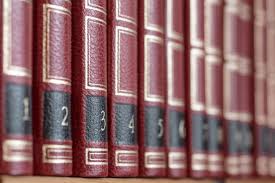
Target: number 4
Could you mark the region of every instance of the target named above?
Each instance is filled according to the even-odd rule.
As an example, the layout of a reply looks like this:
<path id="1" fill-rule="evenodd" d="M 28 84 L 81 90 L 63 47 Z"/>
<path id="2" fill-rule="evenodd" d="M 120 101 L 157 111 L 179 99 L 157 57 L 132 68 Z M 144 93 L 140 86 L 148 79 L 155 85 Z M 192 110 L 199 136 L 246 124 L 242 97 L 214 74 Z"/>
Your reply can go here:
<path id="1" fill-rule="evenodd" d="M 131 129 L 131 133 L 134 134 L 135 132 L 135 126 L 134 115 L 132 115 L 132 117 L 130 121 L 129 120 L 129 125 L 127 126 Z"/>

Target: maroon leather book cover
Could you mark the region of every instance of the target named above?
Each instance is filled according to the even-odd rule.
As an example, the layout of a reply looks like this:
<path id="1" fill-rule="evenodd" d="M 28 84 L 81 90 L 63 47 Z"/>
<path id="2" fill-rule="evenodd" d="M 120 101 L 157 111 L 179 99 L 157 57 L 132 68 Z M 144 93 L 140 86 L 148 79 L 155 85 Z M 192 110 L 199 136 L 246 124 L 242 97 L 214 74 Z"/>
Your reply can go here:
<path id="1" fill-rule="evenodd" d="M 249 92 L 252 91 L 253 87 L 253 11 L 252 0 L 241 0 L 239 5 L 240 11 L 240 16 L 239 14 L 241 34 L 240 39 L 240 50 L 239 65 L 240 99 L 240 109 L 239 120 L 241 125 L 240 130 L 242 135 L 242 139 L 240 149 L 240 172 L 241 176 L 251 176 L 253 173 L 253 135 L 252 137 L 253 129 L 253 94 Z"/>
<path id="2" fill-rule="evenodd" d="M 266 50 L 267 46 L 266 41 L 267 36 L 266 25 L 266 0 L 255 0 L 254 3 L 254 67 L 255 71 L 254 76 L 254 114 L 255 118 L 254 125 L 254 147 L 255 171 L 256 175 L 261 176 L 267 176 L 268 172 L 268 151 L 269 145 L 268 141 L 267 114 L 267 69 L 266 65 L 267 57 Z"/>
<path id="3" fill-rule="evenodd" d="M 266 0 L 266 12 L 267 40 L 266 42 L 267 46 L 267 79 L 267 124 L 269 144 L 268 153 L 268 176 L 273 177 L 275 176 L 275 141 L 274 137 L 275 125 L 274 118 L 275 120 L 275 106 L 273 101 L 275 100 L 275 64 L 274 59 L 275 55 L 274 51 L 275 47 L 275 26 L 274 28 L 275 22 L 275 1 L 270 0 Z"/>
<path id="4" fill-rule="evenodd" d="M 223 100 L 222 96 L 223 92 L 223 38 L 223 10 L 224 4 L 223 0 L 214 1 L 212 0 L 205 0 L 205 50 L 206 54 L 205 61 L 205 87 L 206 107 L 205 111 L 207 116 L 206 118 L 208 129 L 207 161 L 207 169 L 209 177 L 222 177 L 224 174 L 224 168 L 223 163 L 224 158 L 223 145 L 223 127 L 222 112 L 223 106 L 222 102 Z"/>
<path id="5" fill-rule="evenodd" d="M 33 171 L 32 129 L 31 105 L 32 97 L 31 91 L 32 87 L 32 27 L 33 23 L 32 19 L 33 1 L 29 0 L 1 0 L 0 2 L 2 10 L 0 11 L 1 17 L 1 42 L 2 46 L 1 51 L 1 81 L 0 85 L 1 89 L 1 113 L 0 111 L 1 123 L 1 172 L 6 174 L 17 175 L 31 175 Z"/>
<path id="6" fill-rule="evenodd" d="M 34 132 L 34 172 L 38 175 L 49 175 L 68 176 L 72 175 L 72 148 L 71 125 L 71 0 L 36 0 L 34 6 L 35 10 L 34 33 L 34 60 L 33 97 L 33 121 L 35 121 L 33 126 Z"/>
<path id="7" fill-rule="evenodd" d="M 182 177 L 186 176 L 187 170 L 187 165 L 186 158 L 187 160 L 186 149 L 186 125 L 185 92 L 185 70 L 184 47 L 184 29 L 183 25 L 184 21 L 184 7 L 185 1 L 181 0 L 175 0 L 171 1 L 167 0 L 166 3 L 166 40 L 165 44 L 166 44 L 167 86 L 168 89 L 166 94 L 167 98 L 166 109 L 166 114 L 167 125 L 166 136 L 168 159 L 168 177 Z"/>
<path id="8" fill-rule="evenodd" d="M 90 177 L 106 177 L 108 174 L 108 164 L 107 109 L 107 1 L 105 0 L 96 1 L 84 0 L 74 0 L 72 3 L 72 51 L 72 99 L 73 153 L 73 173 L 75 176 Z"/>
<path id="9" fill-rule="evenodd" d="M 207 135 L 208 131 L 208 127 L 206 123 L 205 108 L 205 70 L 204 31 L 204 0 L 188 0 L 185 10 L 186 12 L 186 27 L 185 25 L 187 41 L 186 58 L 187 59 L 186 66 L 186 72 L 187 99 L 187 115 L 188 145 L 188 154 L 189 158 L 188 163 L 189 167 L 188 168 L 190 176 L 196 178 L 204 178 L 207 174 L 207 146 L 208 140 Z"/>
<path id="10" fill-rule="evenodd" d="M 113 177 L 133 177 L 138 176 L 139 160 L 138 152 L 137 125 L 138 82 L 138 49 L 137 20 L 138 2 L 130 0 L 110 0 L 108 3 L 108 79 L 108 117 L 110 126 L 109 131 L 109 175 Z"/>
<path id="11" fill-rule="evenodd" d="M 139 134 L 140 156 L 140 176 L 145 177 L 161 177 L 166 176 L 167 171 L 167 157 L 165 147 L 165 128 L 166 119 L 165 115 L 166 95 L 166 72 L 165 49 L 165 4 L 165 0 L 141 0 L 139 3 Z"/>
<path id="12" fill-rule="evenodd" d="M 240 46 L 240 23 L 239 18 L 240 8 L 239 1 L 225 0 L 224 15 L 224 57 L 223 84 L 223 109 L 225 141 L 225 172 L 228 176 L 235 177 L 240 175 L 240 149 L 242 138 L 240 128 L 239 116 L 240 106 L 239 102 L 240 98 L 239 66 Z"/>

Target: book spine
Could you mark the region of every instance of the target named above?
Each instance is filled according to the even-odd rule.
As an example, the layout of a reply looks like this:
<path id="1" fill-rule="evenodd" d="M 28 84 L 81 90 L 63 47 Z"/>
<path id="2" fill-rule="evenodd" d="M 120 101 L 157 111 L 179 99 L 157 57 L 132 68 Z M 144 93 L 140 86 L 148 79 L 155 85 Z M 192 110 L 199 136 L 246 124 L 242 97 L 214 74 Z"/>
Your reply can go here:
<path id="1" fill-rule="evenodd" d="M 138 81 L 138 63 L 137 56 L 138 47 L 137 27 L 138 29 L 137 14 L 138 6 L 137 1 L 125 0 L 110 0 L 108 3 L 108 51 L 109 58 L 108 65 L 108 101 L 109 105 L 108 107 L 110 127 L 109 132 L 110 139 L 109 146 L 110 151 L 109 158 L 110 166 L 109 175 L 113 177 L 133 177 L 138 176 L 139 160 L 138 154 L 137 123 Z"/>
<path id="2" fill-rule="evenodd" d="M 240 172 L 241 176 L 251 176 L 253 173 L 253 140 L 253 135 L 252 137 L 253 129 L 253 93 L 249 93 L 253 88 L 253 26 L 253 21 L 252 12 L 253 8 L 251 0 L 241 0 L 239 5 L 240 9 L 240 16 L 239 14 L 240 22 L 240 27 L 241 31 L 240 44 L 239 68 L 240 96 L 240 109 L 239 120 L 241 125 L 240 129 L 242 137 L 242 140 L 240 148 Z"/>
<path id="3" fill-rule="evenodd" d="M 144 177 L 161 177 L 166 176 L 167 164 L 167 160 L 165 146 L 165 126 L 166 120 L 165 116 L 166 94 L 166 72 L 165 49 L 165 40 L 164 42 L 165 31 L 164 27 L 165 21 L 165 0 L 141 0 L 139 6 L 139 24 L 139 53 L 140 67 L 139 74 L 140 72 L 139 83 L 140 84 L 139 91 L 139 130 L 140 138 L 139 136 L 140 144 L 140 175 Z"/>
<path id="4" fill-rule="evenodd" d="M 34 125 L 34 148 L 35 174 L 42 175 L 51 175 L 68 176 L 72 175 L 72 149 L 71 126 L 71 0 L 35 0 L 35 7 L 35 39 L 34 43 L 35 53 L 33 89 L 33 103 L 34 109 L 33 113 Z"/>
<path id="5" fill-rule="evenodd" d="M 72 51 L 72 78 L 72 113 L 73 139 L 73 174 L 77 176 L 86 177 L 106 177 L 108 174 L 108 150 L 107 97 L 107 0 L 91 1 L 87 0 L 81 1 L 72 1 Z"/>
<path id="6" fill-rule="evenodd" d="M 33 0 L 22 0 L 18 1 L 14 0 L 0 0 L 1 12 L 1 36 L 1 73 L 1 113 L 0 115 L 2 124 L 1 129 L 1 172 L 6 174 L 17 175 L 31 175 L 33 167 L 32 130 L 31 104 L 32 98 L 32 32 L 32 18 Z"/>
<path id="7" fill-rule="evenodd" d="M 186 176 L 186 164 L 186 121 L 185 98 L 185 75 L 184 42 L 184 29 L 183 25 L 184 21 L 184 5 L 185 1 L 179 0 L 175 0 L 173 1 L 166 1 L 166 40 L 165 42 L 166 46 L 167 84 L 167 88 L 170 89 L 166 91 L 167 101 L 166 111 L 167 129 L 166 134 L 168 157 L 168 177 L 182 177 Z"/>
<path id="8" fill-rule="evenodd" d="M 239 159 L 241 136 L 239 118 L 239 85 L 240 87 L 238 69 L 239 71 L 239 53 L 240 55 L 239 32 L 240 23 L 239 20 L 239 1 L 235 1 L 225 0 L 224 17 L 224 56 L 223 79 L 223 111 L 225 134 L 225 172 L 228 176 L 235 177 L 240 175 L 240 169 Z"/>
<path id="9" fill-rule="evenodd" d="M 206 110 L 205 108 L 206 116 L 206 120 L 208 128 L 207 166 L 208 176 L 213 177 L 223 177 L 224 168 L 223 167 L 223 153 L 223 134 L 222 106 L 223 73 L 223 8 L 223 0 L 219 0 L 215 1 L 211 0 L 205 0 L 205 50 L 206 54 L 205 61 L 205 84 Z"/>
<path id="10" fill-rule="evenodd" d="M 191 137 L 188 139 L 189 157 L 189 173 L 191 177 L 200 178 L 207 176 L 207 153 L 206 155 L 207 147 L 207 138 L 208 128 L 206 123 L 205 114 L 205 67 L 204 34 L 204 0 L 188 0 L 187 3 L 186 10 L 185 10 L 187 14 L 186 18 L 188 22 L 186 27 L 188 40 L 187 41 L 187 51 L 186 55 L 187 63 L 187 84 L 188 88 L 187 99 L 188 106 L 187 119 L 188 137 Z"/>
<path id="11" fill-rule="evenodd" d="M 267 116 L 267 70 L 266 65 L 267 57 L 266 50 L 267 46 L 266 41 L 267 34 L 266 25 L 266 0 L 255 0 L 254 3 L 254 66 L 255 70 L 254 79 L 254 108 L 255 124 L 254 131 L 255 153 L 255 171 L 256 175 L 261 176 L 267 176 L 268 172 L 268 151 L 269 145 L 268 141 Z"/>
<path id="12" fill-rule="evenodd" d="M 273 139 L 275 128 L 275 107 L 273 102 L 271 102 L 275 100 L 275 64 L 274 60 L 275 54 L 274 55 L 275 44 L 274 46 L 275 38 L 275 5 L 275 1 L 270 0 L 266 0 L 266 17 L 267 25 L 266 23 L 267 29 L 267 42 L 266 40 L 267 48 L 267 101 L 267 115 L 268 143 L 269 148 L 268 149 L 268 176 L 273 177 L 275 176 L 275 139 Z"/>

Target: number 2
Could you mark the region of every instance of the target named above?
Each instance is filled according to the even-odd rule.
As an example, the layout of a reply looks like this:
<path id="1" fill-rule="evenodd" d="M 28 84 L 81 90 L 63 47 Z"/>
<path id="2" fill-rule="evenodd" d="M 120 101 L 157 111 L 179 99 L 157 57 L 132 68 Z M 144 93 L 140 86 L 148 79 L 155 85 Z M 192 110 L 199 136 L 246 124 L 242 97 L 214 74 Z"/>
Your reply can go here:
<path id="1" fill-rule="evenodd" d="M 62 107 L 62 111 L 65 111 L 65 114 L 61 123 L 62 126 L 68 126 L 69 124 L 67 120 L 68 116 L 68 107 L 64 106 Z"/>

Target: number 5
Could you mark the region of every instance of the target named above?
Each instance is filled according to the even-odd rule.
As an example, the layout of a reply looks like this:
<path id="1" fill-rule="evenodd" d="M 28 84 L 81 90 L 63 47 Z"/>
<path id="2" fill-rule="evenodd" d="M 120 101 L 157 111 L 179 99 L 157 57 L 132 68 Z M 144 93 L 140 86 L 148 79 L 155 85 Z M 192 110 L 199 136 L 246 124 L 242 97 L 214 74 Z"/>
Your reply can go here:
<path id="1" fill-rule="evenodd" d="M 158 134 L 158 138 L 161 138 L 162 137 L 164 132 L 163 119 L 159 119 L 158 121 L 158 125 L 160 128 L 158 129 L 160 129 Z"/>

